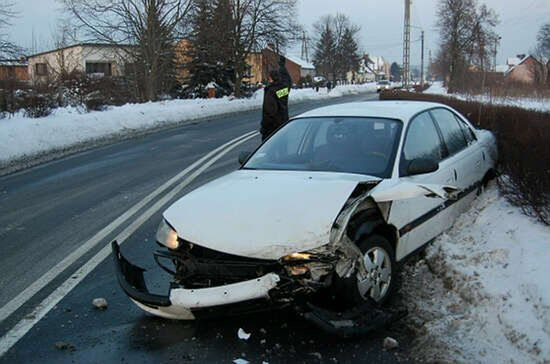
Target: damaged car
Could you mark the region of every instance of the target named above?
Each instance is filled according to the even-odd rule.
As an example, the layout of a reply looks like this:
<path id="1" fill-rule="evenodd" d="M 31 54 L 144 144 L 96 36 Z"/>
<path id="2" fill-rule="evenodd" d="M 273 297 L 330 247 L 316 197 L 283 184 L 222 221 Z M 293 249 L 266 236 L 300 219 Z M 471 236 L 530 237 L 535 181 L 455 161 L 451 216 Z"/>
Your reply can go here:
<path id="1" fill-rule="evenodd" d="M 240 153 L 240 169 L 200 187 L 181 198 L 165 211 L 155 239 L 162 248 L 154 253 L 155 261 L 173 277 L 169 292 L 164 295 L 149 293 L 142 270 L 123 256 L 116 241 L 112 244 L 119 282 L 126 294 L 143 310 L 163 318 L 191 320 L 218 314 L 239 313 L 315 302 L 320 297 L 329 297 L 351 309 L 367 303 L 376 309 L 384 306 L 398 286 L 397 272 L 401 263 L 451 226 L 459 214 L 466 209 L 486 182 L 494 176 L 497 156 L 495 138 L 490 132 L 477 129 L 458 112 L 442 104 L 422 102 L 378 101 L 341 104 L 320 108 L 293 118 L 251 153 Z"/>

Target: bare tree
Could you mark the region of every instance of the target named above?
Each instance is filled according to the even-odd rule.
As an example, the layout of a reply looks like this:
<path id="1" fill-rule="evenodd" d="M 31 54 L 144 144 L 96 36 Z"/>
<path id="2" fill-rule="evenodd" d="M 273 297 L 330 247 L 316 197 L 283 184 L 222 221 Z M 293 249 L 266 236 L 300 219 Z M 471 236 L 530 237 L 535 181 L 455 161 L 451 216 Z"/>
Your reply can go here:
<path id="1" fill-rule="evenodd" d="M 540 52 L 544 57 L 549 58 L 550 58 L 550 22 L 547 23 L 541 26 L 537 35 L 537 46 L 540 50 Z"/>
<path id="2" fill-rule="evenodd" d="M 542 74 L 542 82 L 548 86 L 550 86 L 550 22 L 549 22 L 541 26 L 537 35 L 537 45 L 533 53 L 543 64 L 541 72 Z"/>
<path id="3" fill-rule="evenodd" d="M 69 17 L 59 20 L 57 25 L 52 33 L 52 37 L 54 48 L 56 49 L 55 60 L 55 65 L 48 65 L 48 69 L 54 72 L 53 77 L 58 81 L 63 81 L 69 79 L 74 75 L 80 64 L 79 58 L 74 55 L 65 48 L 78 42 L 77 32 L 75 26 Z"/>
<path id="4" fill-rule="evenodd" d="M 298 38 L 296 33 L 299 29 L 295 22 L 296 6 L 296 0 L 232 0 L 231 3 L 233 23 L 233 64 L 235 71 L 235 96 L 240 97 L 242 94 L 242 82 L 247 69 L 247 65 L 246 61 L 249 55 L 254 51 L 258 51 L 268 44 L 272 43 L 278 48 L 283 48 L 287 43 L 289 39 Z"/>
<path id="5" fill-rule="evenodd" d="M 179 32 L 191 9 L 191 0 L 61 0 L 70 14 L 74 16 L 79 24 L 79 29 L 89 40 L 104 42 L 120 46 L 119 50 L 125 54 L 129 64 L 126 72 L 133 74 L 134 78 L 139 85 L 140 95 L 144 100 L 154 100 L 169 89 L 174 76 L 174 45 L 181 36 Z"/>
<path id="6" fill-rule="evenodd" d="M 438 61 L 447 79 L 449 89 L 452 93 L 463 84 L 467 73 L 472 66 L 478 66 L 483 70 L 488 63 L 489 47 L 497 40 L 493 30 L 498 22 L 496 14 L 484 5 L 479 8 L 477 0 L 439 0 L 437 15 L 437 24 L 440 34 L 441 42 L 438 54 Z"/>
<path id="7" fill-rule="evenodd" d="M 22 48 L 18 46 L 14 43 L 9 40 L 7 35 L 3 30 L 11 25 L 10 19 L 18 14 L 13 10 L 14 3 L 6 0 L 0 0 L 0 58 L 13 58 L 19 56 L 23 52 Z"/>

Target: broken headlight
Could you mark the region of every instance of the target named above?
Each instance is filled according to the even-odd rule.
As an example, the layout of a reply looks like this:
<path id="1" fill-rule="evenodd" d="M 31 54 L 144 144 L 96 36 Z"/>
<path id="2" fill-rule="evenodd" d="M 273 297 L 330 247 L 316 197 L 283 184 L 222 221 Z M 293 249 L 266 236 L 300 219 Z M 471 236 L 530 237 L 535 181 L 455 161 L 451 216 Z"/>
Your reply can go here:
<path id="1" fill-rule="evenodd" d="M 309 253 L 292 253 L 282 258 L 283 262 L 300 261 L 306 260 L 310 260 L 311 259 L 313 255 Z"/>
<path id="2" fill-rule="evenodd" d="M 157 242 L 165 246 L 170 249 L 175 250 L 179 247 L 179 244 L 177 232 L 163 219 L 159 226 L 156 234 L 156 238 Z"/>

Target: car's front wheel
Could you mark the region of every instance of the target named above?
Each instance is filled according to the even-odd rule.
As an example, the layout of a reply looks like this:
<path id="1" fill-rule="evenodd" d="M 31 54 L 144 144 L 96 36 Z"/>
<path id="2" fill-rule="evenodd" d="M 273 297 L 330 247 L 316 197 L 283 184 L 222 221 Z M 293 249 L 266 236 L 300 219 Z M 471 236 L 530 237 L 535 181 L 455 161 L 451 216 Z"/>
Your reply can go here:
<path id="1" fill-rule="evenodd" d="M 357 273 L 344 280 L 345 293 L 343 292 L 346 299 L 350 304 L 357 305 L 361 304 L 367 301 L 373 301 L 380 305 L 384 304 L 391 296 L 397 285 L 397 266 L 395 262 L 395 255 L 393 247 L 387 239 L 380 235 L 372 235 L 360 239 L 357 244 L 364 256 L 362 257 L 365 268 L 365 273 L 361 274 Z"/>
<path id="2" fill-rule="evenodd" d="M 357 277 L 357 290 L 362 299 L 370 298 L 376 302 L 381 303 L 385 302 L 391 293 L 393 273 L 394 271 L 391 245 L 381 236 L 373 236 L 367 244 L 366 250 L 362 248 L 363 254 L 363 261 L 366 272 L 366 276 Z"/>

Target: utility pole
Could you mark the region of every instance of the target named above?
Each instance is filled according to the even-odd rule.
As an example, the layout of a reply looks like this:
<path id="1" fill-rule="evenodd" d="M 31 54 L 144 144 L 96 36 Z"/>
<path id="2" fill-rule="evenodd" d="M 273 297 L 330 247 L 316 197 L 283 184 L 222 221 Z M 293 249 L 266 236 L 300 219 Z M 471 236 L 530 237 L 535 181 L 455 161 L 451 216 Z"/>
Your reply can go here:
<path id="1" fill-rule="evenodd" d="M 422 30 L 421 33 L 421 66 L 420 79 L 421 77 L 420 84 L 421 88 L 419 89 L 423 90 L 424 82 L 424 39 L 424 30 Z"/>
<path id="2" fill-rule="evenodd" d="M 404 30 L 403 45 L 403 77 L 404 79 L 403 86 L 408 89 L 410 77 L 410 41 L 411 25 L 410 21 L 411 15 L 411 0 L 405 0 Z"/>
<path id="3" fill-rule="evenodd" d="M 427 78 L 430 80 L 432 79 L 433 70 L 432 67 L 433 63 L 432 52 L 430 48 L 429 53 L 429 58 L 428 63 L 429 61 L 428 68 Z"/>
<path id="4" fill-rule="evenodd" d="M 309 38 L 307 36 L 305 31 L 303 31 L 302 41 L 301 58 L 307 62 L 309 62 L 308 46 L 308 42 Z"/>
<path id="5" fill-rule="evenodd" d="M 493 58 L 493 71 L 496 72 L 497 60 L 498 46 L 501 39 L 502 39 L 501 36 L 497 36 L 494 43 Z"/>

